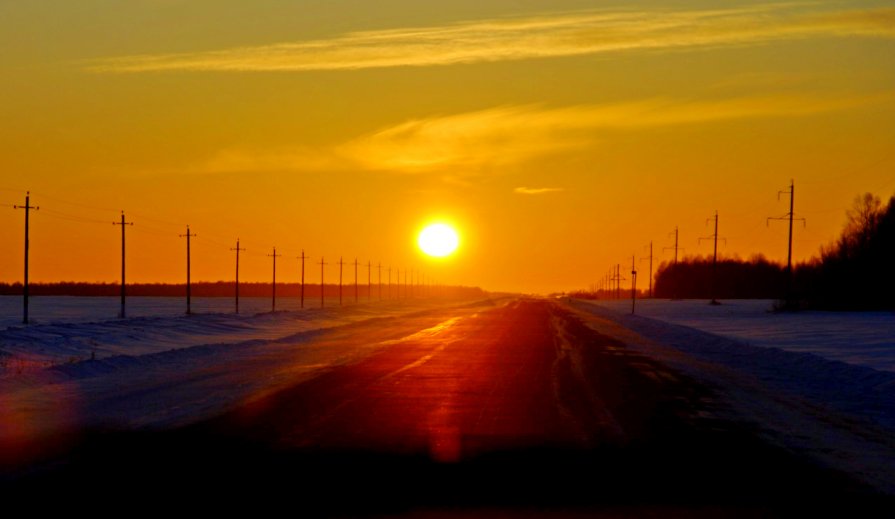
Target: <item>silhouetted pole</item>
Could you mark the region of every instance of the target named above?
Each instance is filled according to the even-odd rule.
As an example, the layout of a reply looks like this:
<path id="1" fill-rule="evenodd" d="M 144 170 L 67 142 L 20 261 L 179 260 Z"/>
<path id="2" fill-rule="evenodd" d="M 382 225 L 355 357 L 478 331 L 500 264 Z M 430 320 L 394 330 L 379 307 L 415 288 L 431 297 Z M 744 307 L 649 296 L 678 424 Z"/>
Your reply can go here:
<path id="1" fill-rule="evenodd" d="M 620 281 L 622 280 L 622 276 L 620 274 L 620 264 L 618 264 L 610 269 L 610 293 L 609 297 L 612 298 L 612 292 L 615 292 L 615 296 L 614 299 L 620 299 Z"/>
<path id="2" fill-rule="evenodd" d="M 653 288 L 653 243 L 651 239 L 650 246 L 650 250 L 649 273 L 650 275 L 649 280 L 649 298 L 653 298 L 652 286 Z"/>
<path id="3" fill-rule="evenodd" d="M 354 267 L 354 297 L 356 305 L 358 302 L 358 262 L 357 258 L 355 258 Z"/>
<path id="4" fill-rule="evenodd" d="M 392 269 L 390 266 L 387 268 L 388 274 L 388 282 L 387 299 L 391 299 L 392 297 L 391 293 L 392 291 L 392 284 L 391 273 Z"/>
<path id="5" fill-rule="evenodd" d="M 714 243 L 713 261 L 710 285 L 710 293 L 711 297 L 710 304 L 715 305 L 721 304 L 716 299 L 715 295 L 716 283 L 717 259 L 718 229 L 718 212 L 716 209 L 714 217 L 714 235 L 704 238 L 699 238 L 700 243 L 704 239 L 713 239 Z M 707 222 L 711 220 L 711 218 L 707 220 Z"/>
<path id="6" fill-rule="evenodd" d="M 26 192 L 25 206 L 13 205 L 14 209 L 25 209 L 25 225 L 24 248 L 24 273 L 23 296 L 23 323 L 28 325 L 29 319 L 29 252 L 30 210 L 39 210 L 39 207 L 30 205 L 30 192 Z"/>
<path id="7" fill-rule="evenodd" d="M 382 275 L 381 277 L 382 270 L 382 266 L 380 261 L 377 265 L 378 273 L 378 298 L 381 302 L 382 298 Z"/>
<path id="8" fill-rule="evenodd" d="M 342 293 L 343 293 L 342 289 L 343 285 L 343 268 L 344 264 L 343 259 L 340 255 L 339 266 L 339 305 L 342 306 L 343 300 Z"/>
<path id="9" fill-rule="evenodd" d="M 273 251 L 271 255 L 268 255 L 268 257 L 272 257 L 273 265 L 272 293 L 272 312 L 275 312 L 276 298 L 276 258 L 283 256 L 276 253 L 276 247 L 273 247 Z"/>
<path id="10" fill-rule="evenodd" d="M 367 264 L 368 270 L 368 301 L 371 300 L 372 296 L 371 273 L 371 269 L 372 265 L 370 260 L 368 260 L 368 266 Z"/>
<path id="11" fill-rule="evenodd" d="M 636 263 L 636 255 L 632 255 L 632 282 L 631 289 L 632 309 L 631 313 L 633 314 L 635 313 L 636 293 L 636 282 L 637 278 Z"/>
<path id="12" fill-rule="evenodd" d="M 404 274 L 404 298 L 407 299 L 408 297 L 408 274 L 407 269 L 405 269 Z"/>
<path id="13" fill-rule="evenodd" d="M 240 251 L 245 251 L 246 249 L 240 247 L 240 240 L 237 238 L 236 247 L 229 250 L 237 252 L 236 253 L 235 284 L 235 313 L 239 315 L 239 255 Z"/>
<path id="14" fill-rule="evenodd" d="M 186 296 L 187 309 L 185 314 L 190 315 L 191 313 L 191 282 L 190 275 L 191 277 L 190 268 L 191 263 L 190 252 L 190 237 L 196 237 L 196 233 L 191 235 L 189 225 L 186 226 L 186 234 L 179 235 L 179 237 L 186 237 L 187 253 L 187 273 Z"/>
<path id="15" fill-rule="evenodd" d="M 324 266 L 328 264 L 324 262 L 324 257 L 321 257 L 320 265 L 321 269 L 321 308 L 325 307 L 324 298 L 324 292 L 325 294 L 324 285 Z"/>
<path id="16" fill-rule="evenodd" d="M 681 250 L 686 250 L 683 248 L 679 247 L 679 230 L 676 225 L 674 232 L 669 234 L 669 236 L 673 234 L 675 239 L 673 247 L 663 247 L 663 252 L 666 250 L 674 250 L 674 265 L 677 265 L 679 252 Z M 672 276 L 672 299 L 677 299 L 678 284 L 677 280 L 674 280 Z"/>
<path id="17" fill-rule="evenodd" d="M 121 277 L 120 300 L 120 311 L 119 318 L 126 318 L 125 303 L 125 299 L 126 295 L 125 290 L 126 283 L 125 278 L 125 228 L 129 225 L 133 226 L 133 222 L 126 222 L 123 209 L 121 212 L 121 219 L 120 223 L 116 222 L 112 222 L 112 225 L 121 225 Z"/>
<path id="18" fill-rule="evenodd" d="M 300 308 L 304 308 L 305 283 L 305 260 L 307 257 L 304 252 L 303 248 L 300 256 L 301 262 L 301 275 L 300 298 Z"/>
<path id="19" fill-rule="evenodd" d="M 788 213 L 782 217 L 769 217 L 766 223 L 769 225 L 770 220 L 784 220 L 788 219 L 789 228 L 788 241 L 788 248 L 786 274 L 787 278 L 786 298 L 788 302 L 792 297 L 792 280 L 793 276 L 792 265 L 792 246 L 793 230 L 794 212 L 794 180 L 791 180 L 791 184 L 788 190 L 778 192 L 778 201 L 780 195 L 788 192 L 790 196 L 790 208 Z M 797 218 L 805 224 L 805 218 Z"/>

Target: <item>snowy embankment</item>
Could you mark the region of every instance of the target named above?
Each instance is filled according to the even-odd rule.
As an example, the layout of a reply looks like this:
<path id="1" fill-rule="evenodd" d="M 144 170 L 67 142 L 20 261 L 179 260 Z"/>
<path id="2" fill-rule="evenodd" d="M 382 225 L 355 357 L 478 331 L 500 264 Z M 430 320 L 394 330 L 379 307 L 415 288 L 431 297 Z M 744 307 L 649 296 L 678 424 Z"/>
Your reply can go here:
<path id="1" fill-rule="evenodd" d="M 602 333 L 618 338 L 631 347 L 660 358 L 689 375 L 708 381 L 733 402 L 741 417 L 758 423 L 770 439 L 858 476 L 885 492 L 895 493 L 895 374 L 892 370 L 895 337 L 892 313 L 837 314 L 831 313 L 772 314 L 758 308 L 770 308 L 767 302 L 739 301 L 712 308 L 703 301 L 652 301 L 638 305 L 638 315 L 630 315 L 630 302 L 572 301 L 571 306 L 598 319 L 595 325 Z"/>
<path id="2" fill-rule="evenodd" d="M 796 314 L 774 314 L 762 311 L 756 313 L 756 308 L 768 308 L 763 302 L 741 301 L 711 307 L 703 301 L 650 301 L 652 308 L 642 304 L 635 316 L 621 312 L 619 307 L 602 303 L 593 305 L 593 311 L 609 317 L 643 336 L 691 355 L 756 377 L 776 389 L 824 403 L 845 412 L 874 420 L 885 426 L 895 428 L 895 317 L 887 313 L 851 314 L 816 313 Z M 874 361 L 881 369 L 873 369 Z"/>
<path id="3" fill-rule="evenodd" d="M 242 399 L 314 376 L 322 371 L 365 357 L 396 339 L 426 330 L 444 320 L 443 313 L 475 312 L 475 303 L 435 300 L 396 300 L 363 304 L 311 309 L 249 315 L 203 314 L 188 316 L 144 317 L 79 323 L 65 322 L 10 327 L 0 332 L 0 351 L 5 351 L 5 366 L 0 375 L 0 443 L 73 428 L 90 427 L 134 428 L 139 427 L 167 427 L 207 417 Z M 329 341 L 315 340 L 325 334 Z"/>
<path id="4" fill-rule="evenodd" d="M 376 317 L 394 315 L 419 306 L 420 302 L 393 301 L 376 304 L 364 304 L 339 307 L 338 300 L 327 302 L 329 307 L 271 312 L 262 311 L 271 301 L 265 298 L 244 298 L 242 314 L 221 311 L 233 303 L 219 298 L 197 298 L 198 310 L 192 315 L 183 315 L 181 299 L 171 298 L 131 298 L 132 313 L 137 315 L 124 319 L 107 318 L 109 298 L 52 297 L 35 299 L 46 307 L 41 319 L 27 326 L 12 323 L 0 331 L 0 374 L 19 373 L 35 368 L 74 364 L 87 360 L 126 363 L 139 362 L 138 357 L 176 350 L 186 355 L 184 350 L 211 344 L 231 344 L 239 342 L 272 340 Z M 280 302 L 280 306 L 299 306 L 291 298 Z M 126 357 L 111 361 L 110 357 Z M 0 303 L 10 303 L 5 297 Z M 200 354 L 199 349 L 188 354 Z"/>

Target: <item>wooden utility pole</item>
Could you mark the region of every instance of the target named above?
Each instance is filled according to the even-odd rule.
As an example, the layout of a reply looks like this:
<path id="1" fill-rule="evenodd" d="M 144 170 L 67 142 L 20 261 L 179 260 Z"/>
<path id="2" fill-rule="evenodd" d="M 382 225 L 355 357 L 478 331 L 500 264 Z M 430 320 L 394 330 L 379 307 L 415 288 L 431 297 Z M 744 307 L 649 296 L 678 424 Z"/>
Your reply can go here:
<path id="1" fill-rule="evenodd" d="M 371 273 L 371 262 L 372 261 L 368 260 L 368 266 L 367 264 L 368 270 L 368 298 L 367 296 L 368 301 L 371 300 L 372 296 Z"/>
<path id="2" fill-rule="evenodd" d="M 712 270 L 710 284 L 710 294 L 711 298 L 710 303 L 712 305 L 720 305 L 716 298 L 716 285 L 717 263 L 717 248 L 719 236 L 718 235 L 718 212 L 716 209 L 714 217 L 714 232 L 711 236 L 703 238 L 699 238 L 699 241 L 712 239 L 714 243 L 713 248 L 714 246 Z M 711 221 L 711 217 L 706 222 Z"/>
<path id="3" fill-rule="evenodd" d="M 631 313 L 633 314 L 635 313 L 636 295 L 636 282 L 637 278 L 636 263 L 636 255 L 632 255 L 632 272 L 631 270 L 632 277 L 631 294 L 632 304 L 632 308 Z"/>
<path id="4" fill-rule="evenodd" d="M 300 256 L 301 262 L 301 274 L 300 297 L 300 308 L 304 309 L 305 284 L 305 260 L 307 257 L 305 253 L 303 248 Z"/>
<path id="5" fill-rule="evenodd" d="M 324 257 L 321 257 L 320 265 L 321 269 L 321 287 L 320 291 L 321 295 L 321 308 L 325 307 L 324 296 L 325 291 L 324 282 L 324 266 L 328 264 L 324 262 Z"/>
<path id="6" fill-rule="evenodd" d="M 229 250 L 237 252 L 236 253 L 235 284 L 235 313 L 239 315 L 239 252 L 247 250 L 240 247 L 240 240 L 237 238 L 236 247 Z"/>
<path id="7" fill-rule="evenodd" d="M 273 247 L 273 252 L 267 257 L 272 257 L 273 263 L 273 268 L 272 291 L 272 312 L 276 312 L 276 258 L 282 256 L 281 254 L 277 254 L 276 247 Z"/>
<path id="8" fill-rule="evenodd" d="M 120 309 L 119 318 L 126 318 L 125 299 L 126 296 L 125 291 L 126 284 L 125 277 L 125 228 L 129 225 L 133 226 L 133 222 L 126 222 L 123 209 L 121 212 L 121 222 L 112 222 L 112 225 L 121 225 L 121 276 L 120 299 Z"/>
<path id="9" fill-rule="evenodd" d="M 798 220 L 802 221 L 804 226 L 806 222 L 804 218 L 794 218 L 794 180 L 792 180 L 789 189 L 778 192 L 778 202 L 781 194 L 789 193 L 790 205 L 789 212 L 781 217 L 771 217 L 767 218 L 767 226 L 771 220 L 788 220 L 789 229 L 788 240 L 787 265 L 786 270 L 787 284 L 785 296 L 788 302 L 793 298 L 792 289 L 792 253 L 793 231 L 793 221 Z"/>
<path id="10" fill-rule="evenodd" d="M 388 282 L 387 299 L 391 299 L 392 297 L 392 282 L 391 273 L 392 269 L 390 266 L 387 268 L 388 276 Z"/>
<path id="11" fill-rule="evenodd" d="M 378 272 L 378 298 L 381 302 L 382 298 L 382 267 L 381 262 L 378 262 L 377 266 Z"/>
<path id="12" fill-rule="evenodd" d="M 342 288 L 343 286 L 343 268 L 344 264 L 343 259 L 340 255 L 339 266 L 339 305 L 342 306 L 343 300 L 342 294 L 343 294 Z"/>
<path id="13" fill-rule="evenodd" d="M 358 302 L 358 262 L 357 258 L 355 258 L 354 267 L 354 297 L 356 305 Z"/>
<path id="14" fill-rule="evenodd" d="M 25 206 L 15 205 L 12 207 L 15 209 L 25 209 L 25 224 L 24 247 L 24 273 L 23 296 L 23 324 L 29 324 L 29 252 L 30 210 L 39 210 L 39 207 L 30 205 L 30 192 L 26 192 Z"/>
<path id="15" fill-rule="evenodd" d="M 649 248 L 649 254 L 648 258 L 641 258 L 641 261 L 648 259 L 649 261 L 649 286 L 648 297 L 651 298 L 653 297 L 652 291 L 653 273 L 653 243 L 654 242 L 650 241 Z"/>
<path id="16" fill-rule="evenodd" d="M 191 280 L 190 278 L 191 274 L 190 270 L 191 266 L 190 247 L 190 238 L 198 236 L 195 234 L 191 234 L 190 231 L 189 225 L 186 226 L 186 234 L 179 235 L 179 237 L 186 237 L 187 255 L 187 273 L 186 296 L 187 309 L 186 314 L 191 316 Z"/>

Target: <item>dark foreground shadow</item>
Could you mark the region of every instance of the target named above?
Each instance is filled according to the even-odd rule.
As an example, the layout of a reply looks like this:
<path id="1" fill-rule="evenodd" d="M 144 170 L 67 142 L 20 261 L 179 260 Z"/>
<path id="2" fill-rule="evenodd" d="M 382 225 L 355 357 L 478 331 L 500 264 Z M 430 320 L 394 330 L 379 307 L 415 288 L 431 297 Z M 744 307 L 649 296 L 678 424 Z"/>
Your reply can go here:
<path id="1" fill-rule="evenodd" d="M 839 474 L 826 471 L 761 444 L 744 440 L 737 452 L 731 452 L 729 439 L 714 446 L 708 438 L 674 439 L 672 443 L 588 450 L 540 449 L 494 452 L 456 463 L 436 463 L 425 455 L 399 455 L 366 451 L 276 450 L 241 440 L 189 430 L 155 433 L 92 433 L 66 457 L 3 478 L 3 502 L 9 505 L 24 504 L 32 511 L 93 510 L 100 515 L 136 510 L 156 512 L 193 510 L 206 514 L 248 511 L 255 516 L 284 511 L 299 517 L 397 515 L 484 517 L 505 516 L 571 517 L 584 516 L 649 516 L 750 517 L 840 513 L 849 516 L 888 516 L 895 508 L 892 496 L 879 496 Z"/>

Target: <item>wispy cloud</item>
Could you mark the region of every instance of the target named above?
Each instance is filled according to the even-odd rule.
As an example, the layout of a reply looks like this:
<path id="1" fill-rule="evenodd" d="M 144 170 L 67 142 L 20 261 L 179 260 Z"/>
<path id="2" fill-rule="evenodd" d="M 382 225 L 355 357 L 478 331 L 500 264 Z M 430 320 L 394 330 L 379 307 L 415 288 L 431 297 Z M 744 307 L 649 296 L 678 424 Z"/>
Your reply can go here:
<path id="1" fill-rule="evenodd" d="M 395 67 L 412 67 L 583 55 L 639 50 L 660 50 L 761 43 L 777 40 L 823 36 L 895 38 L 895 8 L 817 12 L 815 4 L 779 4 L 740 8 L 705 10 L 595 11 L 545 15 L 523 18 L 505 18 L 473 21 L 448 25 L 348 33 L 333 38 L 189 53 L 128 56 L 95 60 L 87 64 L 94 71 L 124 73 L 179 70 L 192 71 L 287 71 L 344 70 Z"/>
<path id="2" fill-rule="evenodd" d="M 682 100 L 659 98 L 600 105 L 588 105 L 554 108 L 537 105 L 510 106 L 410 120 L 363 135 L 342 143 L 319 149 L 304 148 L 257 151 L 245 150 L 230 150 L 219 153 L 199 169 L 218 173 L 225 171 L 366 170 L 413 174 L 434 172 L 459 177 L 506 169 L 511 166 L 543 157 L 586 149 L 617 132 L 676 125 L 705 124 L 729 120 L 782 117 L 799 117 L 852 108 L 879 102 L 893 101 L 893 94 L 843 97 L 780 94 L 709 100 Z"/>
<path id="3" fill-rule="evenodd" d="M 518 187 L 514 189 L 514 193 L 518 194 L 527 195 L 537 195 L 560 192 L 564 191 L 564 188 L 549 187 L 541 188 Z"/>
<path id="4" fill-rule="evenodd" d="M 685 101 L 659 98 L 611 104 L 551 108 L 535 105 L 500 107 L 486 110 L 412 120 L 359 137 L 338 147 L 338 155 L 350 158 L 364 168 L 412 173 L 450 168 L 458 174 L 498 168 L 531 160 L 535 158 L 590 147 L 613 131 L 631 131 L 646 128 L 751 118 L 808 116 L 813 114 L 845 109 L 877 101 L 879 97 L 827 97 L 804 95 L 755 96 L 716 100 Z"/>

